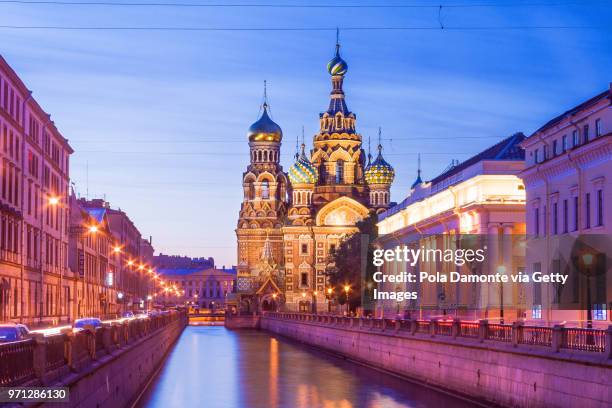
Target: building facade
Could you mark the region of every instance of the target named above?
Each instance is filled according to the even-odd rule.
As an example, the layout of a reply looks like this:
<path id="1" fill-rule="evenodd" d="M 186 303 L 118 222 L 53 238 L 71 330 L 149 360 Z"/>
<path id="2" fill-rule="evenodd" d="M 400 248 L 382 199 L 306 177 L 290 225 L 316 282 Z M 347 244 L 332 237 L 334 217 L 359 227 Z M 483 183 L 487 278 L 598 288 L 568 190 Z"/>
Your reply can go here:
<path id="1" fill-rule="evenodd" d="M 100 199 L 87 200 L 83 198 L 79 199 L 71 195 L 70 209 L 71 216 L 69 248 L 70 268 L 77 277 L 77 294 L 74 307 L 74 318 L 86 316 L 102 316 L 113 317 L 129 310 L 138 310 L 150 306 L 154 290 L 153 279 L 154 274 L 152 268 L 153 248 L 150 241 L 143 240 L 140 233 L 125 212 L 111 208 L 109 203 Z"/>
<path id="2" fill-rule="evenodd" d="M 307 154 L 304 142 L 295 158 L 295 162 L 286 173 L 280 164 L 280 148 L 283 136 L 281 128 L 270 118 L 267 100 L 263 105 L 263 114 L 249 129 L 250 164 L 243 176 L 243 197 L 236 231 L 238 244 L 237 287 L 242 311 L 283 308 L 289 310 L 310 311 L 318 304 L 320 309 L 325 308 L 326 271 L 330 254 L 343 238 L 357 231 L 356 223 L 372 213 L 383 211 L 389 206 L 389 191 L 394 175 L 393 168 L 383 159 L 381 145 L 376 160 L 368 162 L 362 146 L 362 136 L 356 131 L 356 115 L 348 109 L 343 88 L 348 65 L 341 57 L 337 43 L 335 56 L 327 65 L 332 85 L 328 110 L 319 115 L 319 131 L 313 138 L 313 146 Z"/>
<path id="3" fill-rule="evenodd" d="M 612 202 L 612 83 L 610 88 L 553 119 L 545 124 L 522 143 L 526 153 L 526 166 L 520 175 L 525 183 L 527 198 L 527 232 L 530 239 L 527 255 L 527 265 L 529 272 L 559 273 L 570 274 L 569 282 L 562 286 L 548 285 L 535 285 L 529 295 L 532 306 L 529 315 L 530 319 L 548 324 L 563 322 L 570 325 L 607 327 L 611 319 L 612 279 L 609 256 L 612 246 L 610 239 L 612 232 L 612 211 L 608 211 Z"/>
<path id="4" fill-rule="evenodd" d="M 420 171 L 407 199 L 379 215 L 377 246 L 383 249 L 393 249 L 400 245 L 415 249 L 432 250 L 449 250 L 486 247 L 486 260 L 481 269 L 469 264 L 459 266 L 439 259 L 421 259 L 413 265 L 409 263 L 386 262 L 381 269 L 386 275 L 395 275 L 403 272 L 440 274 L 447 275 L 454 271 L 464 274 L 487 273 L 517 273 L 524 270 L 525 262 L 520 250 L 520 243 L 525 232 L 525 192 L 522 180 L 517 176 L 524 169 L 524 153 L 519 145 L 525 139 L 523 134 L 517 133 L 463 162 L 452 166 L 446 171 L 427 182 L 422 182 Z M 464 283 L 416 283 L 384 283 L 377 288 L 382 291 L 416 291 L 419 298 L 411 301 L 379 300 L 374 303 L 379 313 L 390 315 L 405 313 L 418 317 L 448 315 L 471 319 L 485 318 L 514 320 L 524 314 L 526 298 L 522 285 L 488 283 L 484 284 Z"/>
<path id="5" fill-rule="evenodd" d="M 236 269 L 226 269 L 208 268 L 204 269 L 180 268 L 173 269 L 158 269 L 159 273 L 169 287 L 168 290 L 161 288 L 156 301 L 168 304 L 184 304 L 187 302 L 198 308 L 217 309 L 224 310 L 226 305 L 233 302 L 233 297 L 236 281 Z M 170 289 L 176 288 L 176 291 Z"/>
<path id="6" fill-rule="evenodd" d="M 74 296 L 74 277 L 68 267 L 68 210 L 69 159 L 73 151 L 52 120 L 33 97 L 31 92 L 0 55 L 0 177 L 1 181 L 0 204 L 0 321 L 20 321 L 30 324 L 38 324 L 65 321 L 71 314 L 70 301 Z"/>

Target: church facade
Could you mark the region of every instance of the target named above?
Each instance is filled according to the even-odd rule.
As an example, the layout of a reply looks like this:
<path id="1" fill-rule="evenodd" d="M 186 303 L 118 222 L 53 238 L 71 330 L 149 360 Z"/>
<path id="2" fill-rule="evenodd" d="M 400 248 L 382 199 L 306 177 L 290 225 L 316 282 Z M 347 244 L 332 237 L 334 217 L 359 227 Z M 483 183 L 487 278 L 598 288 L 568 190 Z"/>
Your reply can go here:
<path id="1" fill-rule="evenodd" d="M 391 184 L 394 178 L 394 169 L 383 159 L 380 141 L 376 160 L 366 157 L 362 144 L 362 136 L 356 131 L 356 115 L 348 109 L 343 88 L 348 65 L 340 56 L 340 47 L 337 43 L 335 56 L 327 65 L 332 85 L 328 110 L 319 115 L 319 129 L 308 152 L 304 143 L 296 154 L 294 163 L 286 173 L 280 164 L 280 148 L 283 136 L 281 128 L 270 117 L 267 101 L 263 103 L 262 116 L 248 129 L 250 163 L 243 175 L 243 196 L 237 228 L 237 288 L 240 309 L 244 312 L 279 309 L 297 311 L 327 310 L 327 273 L 330 256 L 344 238 L 358 231 L 356 223 L 372 213 L 380 213 L 389 207 Z"/>

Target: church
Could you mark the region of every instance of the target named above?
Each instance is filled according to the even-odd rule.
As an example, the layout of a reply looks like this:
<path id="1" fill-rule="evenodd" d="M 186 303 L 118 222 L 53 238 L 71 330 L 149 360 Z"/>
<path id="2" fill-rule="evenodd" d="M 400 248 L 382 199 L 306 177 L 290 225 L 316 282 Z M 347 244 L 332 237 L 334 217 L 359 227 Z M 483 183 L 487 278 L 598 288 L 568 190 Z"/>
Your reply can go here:
<path id="1" fill-rule="evenodd" d="M 308 150 L 303 142 L 293 164 L 286 173 L 280 164 L 280 151 L 283 135 L 281 127 L 270 118 L 268 102 L 264 97 L 261 117 L 248 129 L 248 140 L 250 151 L 250 163 L 243 175 L 243 195 L 237 226 L 237 288 L 239 307 L 242 312 L 253 312 L 265 310 L 281 310 L 310 312 L 327 310 L 328 304 L 327 272 L 331 254 L 344 238 L 358 231 L 356 223 L 372 213 L 379 213 L 387 209 L 390 203 L 390 190 L 395 174 L 391 165 L 384 160 L 379 140 L 377 158 L 366 157 L 362 144 L 362 136 L 356 131 L 356 115 L 348 109 L 343 88 L 348 65 L 340 56 L 340 46 L 337 42 L 335 55 L 327 65 L 332 87 L 328 109 L 319 115 L 320 128 Z"/>

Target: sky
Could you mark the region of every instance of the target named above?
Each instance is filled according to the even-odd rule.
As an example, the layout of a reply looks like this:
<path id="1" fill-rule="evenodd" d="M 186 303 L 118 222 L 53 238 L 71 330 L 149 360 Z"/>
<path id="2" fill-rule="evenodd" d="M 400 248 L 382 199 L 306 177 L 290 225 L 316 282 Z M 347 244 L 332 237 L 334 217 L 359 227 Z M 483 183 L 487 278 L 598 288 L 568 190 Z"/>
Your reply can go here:
<path id="1" fill-rule="evenodd" d="M 401 202 L 417 174 L 417 154 L 421 154 L 424 179 L 434 178 L 454 160 L 464 160 L 517 131 L 529 134 L 555 116 L 608 88 L 612 78 L 612 1 L 469 1 L 438 2 L 388 2 L 360 1 L 308 2 L 304 0 L 237 1 L 230 2 L 252 7 L 208 7 L 162 6 L 129 6 L 54 4 L 0 1 L 0 50 L 76 151 L 71 158 L 71 177 L 80 196 L 105 198 L 114 207 L 126 211 L 145 237 L 151 236 L 157 253 L 214 257 L 218 266 L 236 264 L 235 231 L 242 195 L 242 177 L 249 160 L 246 130 L 258 117 L 263 95 L 263 81 L 267 79 L 272 118 L 284 129 L 281 163 L 286 170 L 292 163 L 297 139 L 304 125 L 307 146 L 318 129 L 318 114 L 327 108 L 331 83 L 325 68 L 334 51 L 336 26 L 340 28 L 341 55 L 350 65 L 344 83 L 348 107 L 357 115 L 357 130 L 375 147 L 379 125 L 382 129 L 384 156 L 396 169 L 391 201 Z M 171 31 L 167 30 L 56 30 L 47 27 L 145 28 L 153 27 L 264 28 L 268 30 Z M 429 7 L 337 7 L 372 4 L 433 6 Z M 320 5 L 325 7 L 262 7 L 261 4 Z M 204 4 L 207 0 L 184 0 L 188 3 Z M 384 30 L 363 30 L 367 27 L 388 28 Z M 569 27 L 525 29 L 525 27 Z M 427 27 L 419 30 L 396 28 Z"/>

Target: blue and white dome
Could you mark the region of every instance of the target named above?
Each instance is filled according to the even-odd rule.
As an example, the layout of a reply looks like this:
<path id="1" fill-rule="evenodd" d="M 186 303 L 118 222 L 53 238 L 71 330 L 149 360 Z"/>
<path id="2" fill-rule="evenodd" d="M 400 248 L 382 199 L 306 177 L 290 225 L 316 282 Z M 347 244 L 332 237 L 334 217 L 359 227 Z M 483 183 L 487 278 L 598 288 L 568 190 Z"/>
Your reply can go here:
<path id="1" fill-rule="evenodd" d="M 290 168 L 288 172 L 288 176 L 292 184 L 315 184 L 318 179 L 318 173 L 316 168 L 310 161 L 306 156 L 305 151 L 305 146 L 306 145 L 302 144 L 301 154 L 296 154 L 296 161 Z"/>

